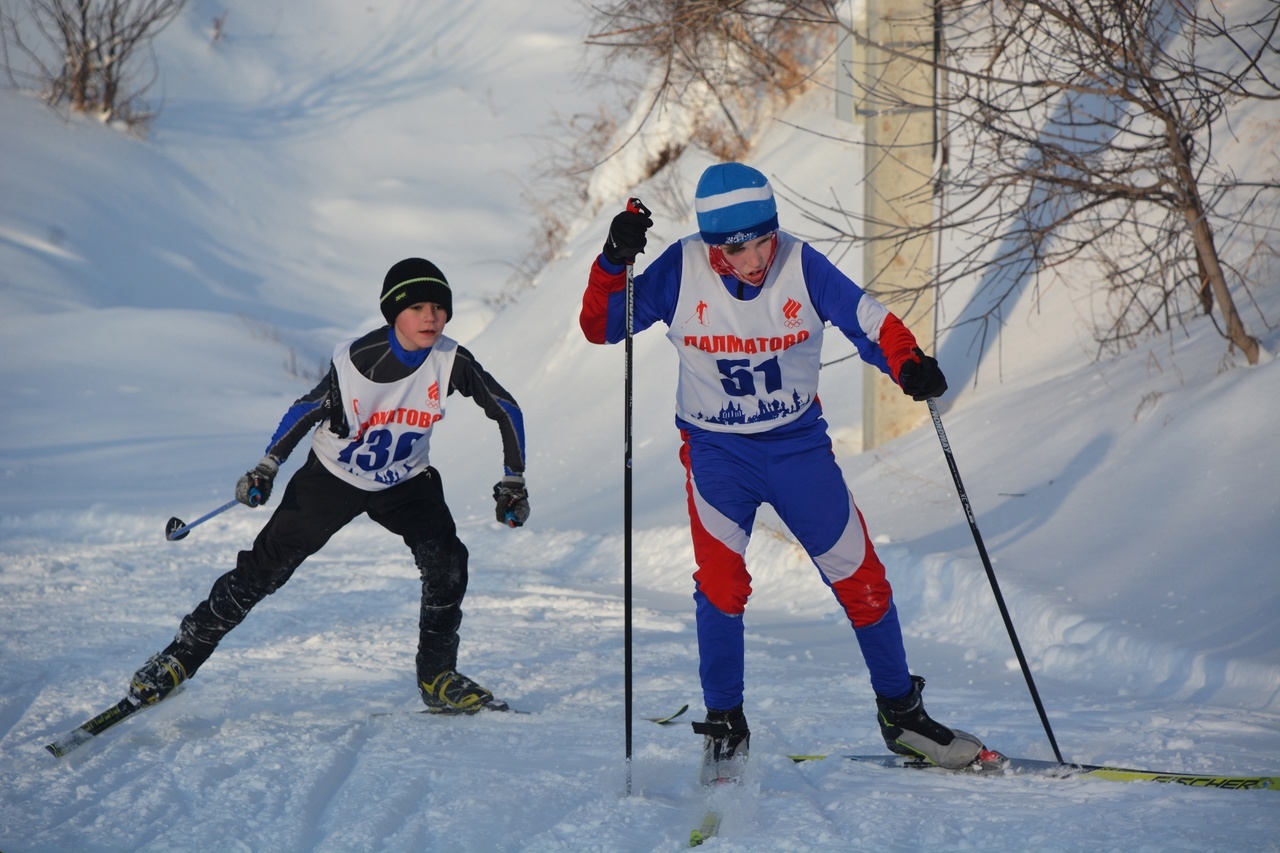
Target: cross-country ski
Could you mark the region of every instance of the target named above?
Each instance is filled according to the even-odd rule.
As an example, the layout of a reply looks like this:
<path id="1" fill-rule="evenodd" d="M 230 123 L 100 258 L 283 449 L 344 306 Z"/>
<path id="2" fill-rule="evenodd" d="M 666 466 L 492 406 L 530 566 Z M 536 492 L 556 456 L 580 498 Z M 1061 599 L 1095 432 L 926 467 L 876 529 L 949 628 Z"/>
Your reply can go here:
<path id="1" fill-rule="evenodd" d="M 900 755 L 840 755 L 843 759 L 889 768 L 947 772 L 980 776 L 1014 777 L 1026 775 L 1065 779 L 1081 779 L 1126 782 L 1150 782 L 1226 790 L 1267 790 L 1280 791 L 1280 775 L 1272 774 L 1243 775 L 1233 774 L 1193 773 L 1126 768 L 1105 765 L 1066 763 L 1037 759 L 1003 757 L 998 766 L 986 767 L 977 766 L 951 770 L 917 759 Z M 790 755 L 792 761 L 799 762 L 827 759 L 827 755 Z"/>
<path id="2" fill-rule="evenodd" d="M 649 721 L 661 725 L 666 725 L 672 723 L 689 709 L 689 705 L 685 704 L 669 715 L 657 717 L 651 717 L 645 718 Z"/>
<path id="3" fill-rule="evenodd" d="M 698 827 L 691 831 L 689 841 L 689 847 L 700 846 L 708 840 L 718 834 L 721 820 L 721 816 L 718 809 L 708 809 Z"/>
<path id="4" fill-rule="evenodd" d="M 127 696 L 115 705 L 90 719 L 78 727 L 59 736 L 45 746 L 46 750 L 55 757 L 62 758 L 146 707 L 133 696 Z"/>

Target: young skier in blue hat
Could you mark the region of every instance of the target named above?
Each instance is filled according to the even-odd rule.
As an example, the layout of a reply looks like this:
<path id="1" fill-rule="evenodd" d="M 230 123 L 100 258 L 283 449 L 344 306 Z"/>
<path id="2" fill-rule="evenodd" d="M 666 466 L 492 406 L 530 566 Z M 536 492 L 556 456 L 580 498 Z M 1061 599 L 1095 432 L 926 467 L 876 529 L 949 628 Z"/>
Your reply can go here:
<path id="1" fill-rule="evenodd" d="M 739 775 L 750 741 L 744 710 L 744 612 L 752 589 L 744 557 L 758 506 L 769 503 L 808 553 L 852 624 L 876 694 L 881 731 L 889 749 L 951 768 L 963 768 L 987 755 L 978 737 L 940 725 L 926 714 L 920 697 L 924 680 L 909 671 L 891 586 L 835 459 L 817 394 L 824 325 L 829 322 L 854 342 L 862 359 L 877 366 L 918 402 L 942 395 L 948 386 L 936 360 L 924 354 L 904 324 L 809 245 L 780 230 L 772 186 L 760 171 L 735 162 L 708 167 L 698 182 L 695 201 L 698 231 L 670 246 L 634 280 L 634 332 L 664 322 L 680 360 L 676 408 L 696 565 L 694 598 L 706 721 L 693 726 L 704 738 L 703 783 Z M 644 249 L 651 220 L 644 212 L 626 211 L 614 217 L 604 249 L 592 266 L 579 321 L 591 343 L 615 343 L 625 338 L 625 270 Z"/>

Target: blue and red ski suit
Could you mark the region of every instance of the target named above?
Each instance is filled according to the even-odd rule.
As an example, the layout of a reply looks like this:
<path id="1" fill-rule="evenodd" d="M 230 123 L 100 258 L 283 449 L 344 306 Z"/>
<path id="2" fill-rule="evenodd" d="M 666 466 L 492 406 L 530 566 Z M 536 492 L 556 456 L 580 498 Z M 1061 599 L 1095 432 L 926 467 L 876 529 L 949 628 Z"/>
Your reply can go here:
<path id="1" fill-rule="evenodd" d="M 779 231 L 780 251 L 761 287 L 712 271 L 704 242 L 695 234 L 668 247 L 645 271 L 634 276 L 633 333 L 663 321 L 683 360 L 676 421 L 683 439 L 680 456 L 686 471 L 686 490 L 697 571 L 694 577 L 701 682 L 707 709 L 731 710 L 743 704 L 745 662 L 743 614 L 752 588 L 744 557 L 758 506 L 769 503 L 811 558 L 852 624 L 877 696 L 902 697 L 913 689 L 891 587 L 835 458 L 816 394 L 822 327 L 829 322 L 853 341 L 861 357 L 897 381 L 901 365 L 915 358 L 916 340 L 901 322 L 809 245 Z M 625 269 L 600 255 L 592 266 L 580 316 L 581 329 L 592 344 L 617 343 L 625 338 Z M 713 317 L 739 313 L 745 303 L 766 303 L 775 302 L 747 322 L 762 330 L 758 337 L 729 334 L 699 335 L 698 323 L 709 326 Z M 727 406 L 702 405 L 716 396 L 718 384 L 730 396 Z M 708 293 L 710 275 L 725 292 Z"/>

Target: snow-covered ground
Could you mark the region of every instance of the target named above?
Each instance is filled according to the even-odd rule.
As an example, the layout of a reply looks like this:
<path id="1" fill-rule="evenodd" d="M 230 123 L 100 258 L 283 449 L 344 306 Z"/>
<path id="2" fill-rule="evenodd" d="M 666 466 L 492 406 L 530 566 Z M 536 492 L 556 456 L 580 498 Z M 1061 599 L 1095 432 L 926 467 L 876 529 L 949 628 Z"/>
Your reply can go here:
<path id="1" fill-rule="evenodd" d="M 287 15 L 275 4 L 195 0 L 160 40 L 162 113 L 145 143 L 83 118 L 65 122 L 29 95 L 0 90 L 0 588 L 0 851 L 641 851 L 682 849 L 706 804 L 696 782 L 698 740 L 686 726 L 645 723 L 688 702 L 699 716 L 689 542 L 671 413 L 675 357 L 657 330 L 636 339 L 635 722 L 630 795 L 624 756 L 622 545 L 622 352 L 590 348 L 577 330 L 578 299 L 612 207 L 573 222 L 564 253 L 505 309 L 494 308 L 539 221 L 520 193 L 544 151 L 553 112 L 591 111 L 609 92 L 578 85 L 584 22 L 576 4 L 316 2 Z M 1094 364 L 1066 297 L 1013 316 L 999 349 L 979 365 L 964 340 L 942 341 L 943 367 L 958 378 L 942 409 L 948 434 L 1059 746 L 1069 760 L 1187 772 L 1280 773 L 1280 465 L 1275 424 L 1280 411 L 1280 332 L 1245 314 L 1267 351 L 1258 367 L 1243 367 L 1204 320 L 1184 336 Z M 521 400 L 528 430 L 533 518 L 515 532 L 492 522 L 490 488 L 501 472 L 497 432 L 465 398 L 453 404 L 432 450 L 473 559 L 460 665 L 526 714 L 443 719 L 422 716 L 413 681 L 417 577 L 403 545 L 364 518 L 346 528 L 236 630 L 180 695 L 59 762 L 42 745 L 120 698 L 133 669 L 166 641 L 270 514 L 237 506 L 173 544 L 162 533 L 171 514 L 191 520 L 226 501 L 290 402 L 309 387 L 335 342 L 378 323 L 376 296 L 386 268 L 410 254 L 434 259 L 454 283 L 454 334 Z M 763 512 L 749 554 L 757 591 L 748 612 L 748 706 L 754 745 L 746 790 L 729 794 L 723 831 L 705 850 L 1280 850 L 1280 801 L 1275 793 L 1026 778 L 976 779 L 875 769 L 833 759 L 796 766 L 786 754 L 880 752 L 871 692 L 853 637 L 812 567 L 773 515 Z M 879 450 L 855 454 L 862 371 L 846 360 L 827 368 L 822 392 L 840 459 L 894 580 L 913 669 L 927 677 L 929 710 L 1008 754 L 1052 758 L 932 429 L 926 426 Z M 856 197 L 859 174 L 829 137 L 849 136 L 818 91 L 760 140 L 752 162 L 804 195 Z M 1277 107 L 1249 115 L 1223 151 L 1239 169 L 1276 170 L 1265 130 L 1280 123 Z M 657 211 L 656 242 L 692 228 L 661 184 L 633 188 Z M 671 168 L 687 197 L 707 158 L 691 152 Z M 1280 291 L 1254 294 L 1269 319 L 1280 317 Z M 211 42 L 212 19 L 227 12 L 223 39 Z M 830 340 L 832 360 L 852 348 Z"/>

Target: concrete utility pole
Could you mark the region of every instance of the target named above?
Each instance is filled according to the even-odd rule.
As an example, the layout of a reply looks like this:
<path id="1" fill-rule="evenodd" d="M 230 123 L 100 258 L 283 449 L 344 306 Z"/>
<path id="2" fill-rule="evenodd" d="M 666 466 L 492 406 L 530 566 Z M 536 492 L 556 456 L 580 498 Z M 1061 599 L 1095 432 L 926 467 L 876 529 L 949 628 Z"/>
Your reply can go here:
<path id="1" fill-rule="evenodd" d="M 854 24 L 870 44 L 859 45 L 857 60 L 845 53 L 837 67 L 836 114 L 855 112 L 863 122 L 866 147 L 864 213 L 870 240 L 864 252 L 863 286 L 905 322 L 928 354 L 934 351 L 935 321 L 933 297 L 910 299 L 889 294 L 892 289 L 925 286 L 932 280 L 935 248 L 931 231 L 903 243 L 891 243 L 880 238 L 892 227 L 924 225 L 932 220 L 934 199 L 932 190 L 935 153 L 935 78 L 931 66 L 892 55 L 883 48 L 929 61 L 935 51 L 934 0 L 865 0 L 866 21 Z M 867 365 L 863 386 L 863 450 L 874 448 L 915 428 L 928 417 L 925 406 L 908 398 L 876 369 Z M 879 87 L 898 96 L 892 100 L 872 94 Z M 845 96 L 840 87 L 848 88 L 848 69 L 853 68 L 853 89 Z M 853 38 L 844 42 L 853 50 Z"/>

